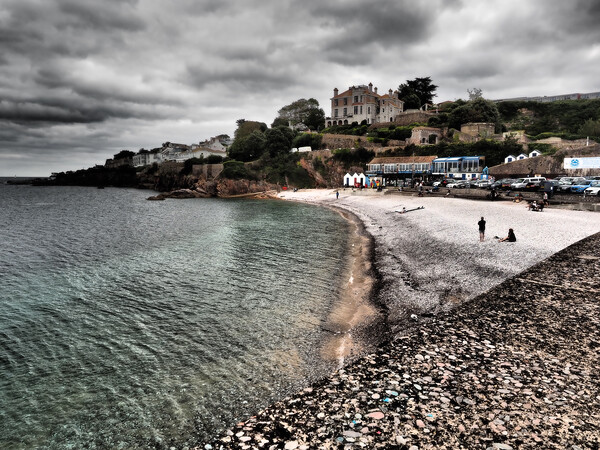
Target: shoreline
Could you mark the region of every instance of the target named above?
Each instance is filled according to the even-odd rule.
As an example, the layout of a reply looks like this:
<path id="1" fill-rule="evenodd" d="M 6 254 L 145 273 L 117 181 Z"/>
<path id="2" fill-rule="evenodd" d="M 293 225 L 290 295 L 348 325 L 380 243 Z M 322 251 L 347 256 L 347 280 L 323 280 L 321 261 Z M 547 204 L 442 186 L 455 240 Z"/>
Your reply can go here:
<path id="1" fill-rule="evenodd" d="M 340 199 L 336 201 L 334 189 L 279 193 L 278 198 L 316 204 L 348 211 L 361 221 L 373 244 L 371 256 L 374 271 L 378 274 L 377 287 L 370 299 L 389 314 L 382 323 L 389 327 L 389 339 L 384 339 L 377 351 L 391 352 L 395 344 L 402 343 L 440 317 L 447 318 L 469 309 L 474 299 L 482 299 L 481 294 L 496 291 L 515 277 L 571 245 L 600 231 L 600 224 L 595 213 L 546 209 L 543 214 L 526 211 L 523 205 L 455 199 L 434 198 L 419 198 L 414 195 L 380 195 L 370 192 L 366 195 L 350 195 L 340 190 Z M 368 353 L 350 362 L 341 369 L 297 394 L 308 399 L 307 404 L 313 405 L 316 389 L 322 397 L 322 386 L 343 384 L 347 370 L 363 370 L 380 357 Z M 517 233 L 517 244 L 499 243 L 489 236 L 483 244 L 478 242 L 477 221 L 480 215 L 485 215 L 488 222 L 488 234 L 495 234 L 508 225 L 498 221 L 497 217 L 509 218 Z M 287 448 L 310 448 L 318 442 L 350 443 L 362 434 L 352 431 L 332 441 L 330 436 L 321 440 L 295 439 L 304 434 L 301 422 L 295 436 L 290 434 Z M 267 409 L 274 424 L 290 414 L 298 414 L 298 410 L 286 399 Z M 256 418 L 238 425 L 238 430 L 246 430 L 246 436 L 257 428 Z M 229 448 L 236 439 L 229 430 L 216 444 Z M 402 207 L 409 209 L 420 206 L 424 209 L 405 214 L 396 214 L 395 210 Z M 367 378 L 355 388 L 371 391 Z M 369 413 L 385 415 L 386 408 L 380 407 Z M 329 412 L 319 412 L 325 419 L 329 418 Z"/>
<path id="2" fill-rule="evenodd" d="M 347 281 L 338 298 L 331 307 L 326 326 L 328 330 L 335 335 L 322 345 L 321 356 L 328 360 L 336 360 L 338 370 L 349 362 L 374 349 L 385 341 L 389 331 L 386 322 L 386 309 L 384 304 L 380 304 L 377 300 L 381 285 L 381 279 L 375 263 L 375 242 L 372 235 L 367 232 L 364 224 L 357 215 L 346 209 L 327 205 L 328 208 L 336 211 L 350 223 L 352 231 L 348 249 L 351 254 L 351 264 L 344 270 Z M 376 337 L 372 330 L 380 330 L 380 335 Z"/>

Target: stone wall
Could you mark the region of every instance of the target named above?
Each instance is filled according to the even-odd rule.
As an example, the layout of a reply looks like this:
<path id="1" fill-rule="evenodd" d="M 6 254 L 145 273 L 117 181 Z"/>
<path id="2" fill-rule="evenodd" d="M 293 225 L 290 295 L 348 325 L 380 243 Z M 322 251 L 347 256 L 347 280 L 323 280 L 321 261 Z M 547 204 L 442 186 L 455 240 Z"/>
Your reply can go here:
<path id="1" fill-rule="evenodd" d="M 210 180 L 215 178 L 222 172 L 223 168 L 223 164 L 204 164 L 200 165 L 192 165 L 192 174 L 197 177 L 203 176 L 205 179 Z"/>
<path id="2" fill-rule="evenodd" d="M 405 126 L 415 123 L 427 123 L 430 117 L 434 116 L 435 113 L 423 111 L 410 111 L 402 113 L 397 116 L 394 121 L 396 125 Z"/>

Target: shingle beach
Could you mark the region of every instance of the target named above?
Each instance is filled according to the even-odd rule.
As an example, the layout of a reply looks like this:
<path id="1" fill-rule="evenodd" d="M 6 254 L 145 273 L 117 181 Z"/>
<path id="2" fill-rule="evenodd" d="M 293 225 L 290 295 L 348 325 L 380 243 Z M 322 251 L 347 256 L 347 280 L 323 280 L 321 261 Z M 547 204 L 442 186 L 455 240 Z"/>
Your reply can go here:
<path id="1" fill-rule="evenodd" d="M 353 361 L 325 379 L 265 409 L 198 448 L 287 449 L 349 448 L 446 449 L 525 449 L 529 448 L 592 449 L 600 448 L 600 219 L 598 213 L 547 208 L 542 212 L 530 212 L 523 204 L 415 196 L 404 194 L 380 195 L 340 190 L 340 198 L 336 200 L 335 191 L 283 192 L 280 197 L 338 207 L 358 215 L 375 242 L 373 259 L 381 281 L 376 301 L 385 311 L 390 338 L 376 350 Z M 506 236 L 509 226 L 515 230 L 517 243 L 499 243 L 493 236 Z M 485 242 L 479 242 L 477 223 L 482 215 L 487 221 Z"/>

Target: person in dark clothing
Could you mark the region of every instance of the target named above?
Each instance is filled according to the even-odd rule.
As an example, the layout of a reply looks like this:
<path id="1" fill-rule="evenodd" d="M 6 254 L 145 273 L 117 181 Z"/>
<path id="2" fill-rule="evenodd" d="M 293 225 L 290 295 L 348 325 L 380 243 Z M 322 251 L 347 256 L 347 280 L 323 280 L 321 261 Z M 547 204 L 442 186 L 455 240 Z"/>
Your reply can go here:
<path id="1" fill-rule="evenodd" d="M 485 230 L 486 222 L 484 219 L 484 217 L 481 217 L 481 219 L 478 223 L 479 228 L 480 242 L 483 242 L 484 240 Z"/>
<path id="2" fill-rule="evenodd" d="M 499 240 L 499 242 L 516 242 L 516 237 L 512 228 L 510 228 L 508 232 L 508 236 Z"/>

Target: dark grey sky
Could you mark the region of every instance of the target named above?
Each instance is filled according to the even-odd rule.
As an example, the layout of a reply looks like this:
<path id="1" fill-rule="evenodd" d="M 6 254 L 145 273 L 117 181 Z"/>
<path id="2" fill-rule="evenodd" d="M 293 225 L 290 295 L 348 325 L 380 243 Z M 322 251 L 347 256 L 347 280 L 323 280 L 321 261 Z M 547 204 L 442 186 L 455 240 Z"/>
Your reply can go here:
<path id="1" fill-rule="evenodd" d="M 344 91 L 351 85 L 373 83 L 382 93 L 416 77 L 430 76 L 438 88 L 436 101 L 468 98 L 467 89 L 481 88 L 485 98 L 496 98 L 599 91 L 597 71 L 600 66 L 600 2 L 593 0 L 550 2 L 546 0 L 373 0 L 236 0 L 2 0 L 0 7 L 0 176 L 24 175 L 47 176 L 53 171 L 74 170 L 100 164 L 122 149 L 154 148 L 167 141 L 191 144 L 221 133 L 233 134 L 238 118 L 271 123 L 281 107 L 301 98 L 315 97 L 329 116 L 329 99 L 335 86 Z"/>

